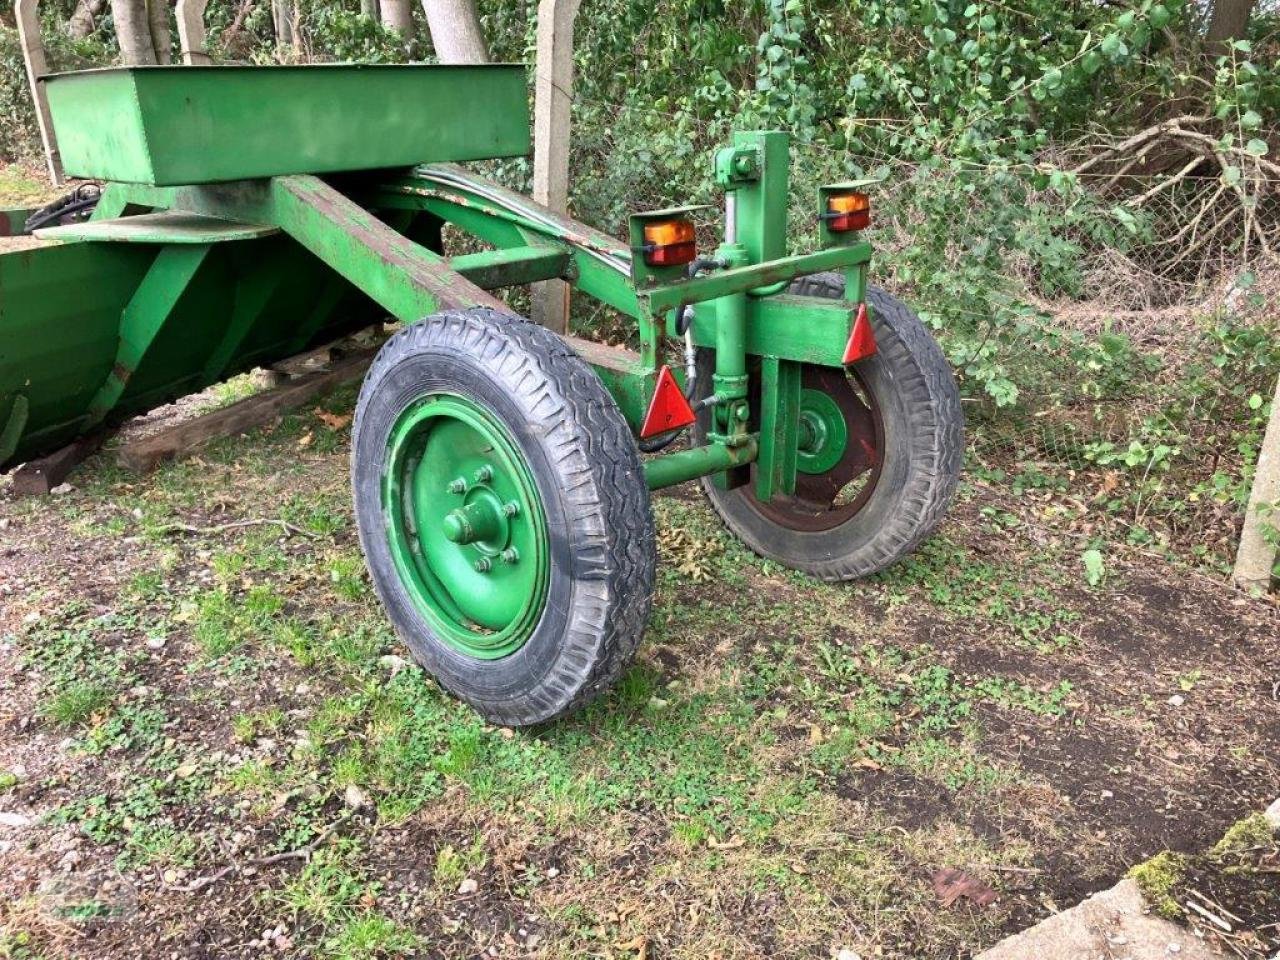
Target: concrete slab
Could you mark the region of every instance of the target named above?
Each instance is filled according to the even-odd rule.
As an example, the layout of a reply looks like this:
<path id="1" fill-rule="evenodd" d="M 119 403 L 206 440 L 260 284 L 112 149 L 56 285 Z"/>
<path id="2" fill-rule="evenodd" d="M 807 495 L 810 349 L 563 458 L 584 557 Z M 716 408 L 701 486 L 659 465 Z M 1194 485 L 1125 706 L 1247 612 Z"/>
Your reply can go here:
<path id="1" fill-rule="evenodd" d="M 1214 960 L 1223 956 L 1220 952 L 1182 927 L 1149 913 L 1141 892 L 1132 880 L 1126 879 L 1109 889 L 1094 895 L 1079 904 L 1003 941 L 977 956 L 974 960 L 1175 960 Z"/>

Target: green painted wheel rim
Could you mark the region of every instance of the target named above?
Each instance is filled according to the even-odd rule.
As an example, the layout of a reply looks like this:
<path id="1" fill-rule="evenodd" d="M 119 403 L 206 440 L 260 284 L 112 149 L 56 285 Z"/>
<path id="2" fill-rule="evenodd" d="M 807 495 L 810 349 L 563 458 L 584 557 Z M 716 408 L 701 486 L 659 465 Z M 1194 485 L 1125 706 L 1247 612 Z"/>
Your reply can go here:
<path id="1" fill-rule="evenodd" d="M 456 394 L 435 394 L 415 402 L 398 417 L 388 437 L 388 455 L 382 479 L 382 499 L 392 560 L 418 611 L 445 642 L 460 652 L 480 659 L 498 659 L 519 650 L 533 633 L 544 609 L 549 579 L 549 536 L 543 506 L 527 462 L 507 430 L 486 407 Z"/>
<path id="2" fill-rule="evenodd" d="M 823 474 L 830 470 L 842 459 L 848 442 L 848 426 L 844 414 L 836 400 L 821 390 L 805 389 L 801 391 L 800 406 L 800 431 L 797 455 L 797 469 L 807 474 Z"/>

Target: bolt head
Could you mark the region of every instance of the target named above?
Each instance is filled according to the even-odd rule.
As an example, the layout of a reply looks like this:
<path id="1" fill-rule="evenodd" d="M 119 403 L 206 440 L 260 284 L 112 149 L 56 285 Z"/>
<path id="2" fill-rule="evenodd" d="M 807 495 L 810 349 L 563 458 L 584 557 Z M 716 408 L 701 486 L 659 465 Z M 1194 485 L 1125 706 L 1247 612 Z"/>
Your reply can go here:
<path id="1" fill-rule="evenodd" d="M 518 562 L 519 558 L 519 551 L 514 547 L 508 547 L 501 552 L 501 559 L 508 564 L 514 564 Z"/>
<path id="2" fill-rule="evenodd" d="M 475 483 L 484 483 L 490 481 L 493 476 L 493 471 L 491 467 L 486 465 L 478 469 L 475 474 Z"/>
<path id="3" fill-rule="evenodd" d="M 457 478 L 450 482 L 447 488 L 447 492 L 451 494 L 461 494 L 466 492 L 467 488 L 467 484 L 465 480 L 461 478 Z"/>
<path id="4" fill-rule="evenodd" d="M 514 501 L 508 501 L 503 505 L 502 510 L 505 517 L 510 518 L 517 516 L 520 510 L 519 504 Z"/>
<path id="5" fill-rule="evenodd" d="M 486 557 L 483 557 L 475 561 L 474 568 L 478 573 L 486 573 L 490 570 L 492 565 L 490 559 Z"/>

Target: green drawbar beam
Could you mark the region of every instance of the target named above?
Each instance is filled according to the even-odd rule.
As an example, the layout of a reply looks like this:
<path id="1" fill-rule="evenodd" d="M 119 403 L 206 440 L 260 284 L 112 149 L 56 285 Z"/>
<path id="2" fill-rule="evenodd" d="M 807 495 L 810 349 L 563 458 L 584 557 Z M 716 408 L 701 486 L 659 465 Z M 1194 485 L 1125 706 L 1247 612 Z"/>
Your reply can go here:
<path id="1" fill-rule="evenodd" d="M 473 160 L 527 155 L 530 146 L 526 72 L 522 65 L 333 65 L 298 66 L 128 67 L 53 75 L 45 81 L 53 124 L 65 171 L 71 176 L 164 186 L 234 181 L 289 174 L 404 168 L 426 162 Z"/>
<path id="2" fill-rule="evenodd" d="M 750 463 L 756 458 L 757 446 L 755 439 L 748 439 L 744 444 L 734 447 L 719 443 L 713 443 L 648 460 L 643 464 L 646 483 L 650 490 L 660 489 Z"/>

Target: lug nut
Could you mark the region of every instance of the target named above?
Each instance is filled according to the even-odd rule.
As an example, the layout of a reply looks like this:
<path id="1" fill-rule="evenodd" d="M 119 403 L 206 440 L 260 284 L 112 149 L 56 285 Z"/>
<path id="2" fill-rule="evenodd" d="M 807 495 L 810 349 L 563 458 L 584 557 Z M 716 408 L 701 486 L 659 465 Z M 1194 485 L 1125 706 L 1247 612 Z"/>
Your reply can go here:
<path id="1" fill-rule="evenodd" d="M 467 486 L 466 479 L 458 478 L 450 482 L 448 486 L 447 491 L 452 494 L 461 494 L 466 492 Z"/>
<path id="2" fill-rule="evenodd" d="M 519 551 L 514 547 L 508 547 L 501 552 L 501 559 L 508 564 L 515 564 L 519 559 Z"/>
<path id="3" fill-rule="evenodd" d="M 475 483 L 484 483 L 490 481 L 493 476 L 493 471 L 491 467 L 486 465 L 478 469 L 475 474 Z"/>
<path id="4" fill-rule="evenodd" d="M 508 501 L 503 505 L 502 510 L 504 516 L 508 518 L 512 518 L 518 515 L 520 508 L 518 503 L 514 501 Z"/>
<path id="5" fill-rule="evenodd" d="M 488 573 L 492 565 L 490 559 L 487 557 L 483 557 L 475 561 L 474 568 L 478 573 Z"/>

